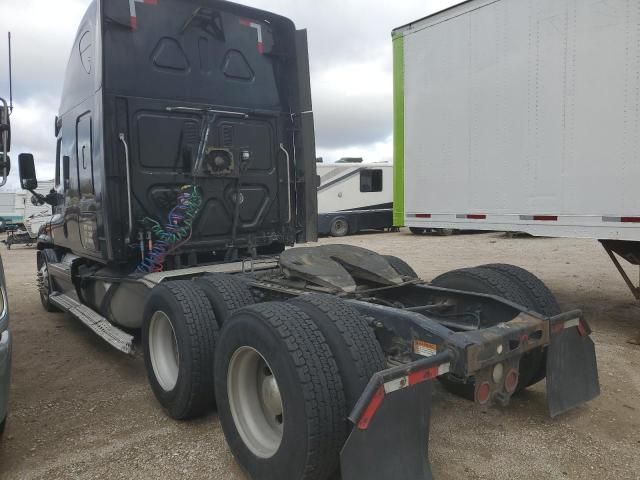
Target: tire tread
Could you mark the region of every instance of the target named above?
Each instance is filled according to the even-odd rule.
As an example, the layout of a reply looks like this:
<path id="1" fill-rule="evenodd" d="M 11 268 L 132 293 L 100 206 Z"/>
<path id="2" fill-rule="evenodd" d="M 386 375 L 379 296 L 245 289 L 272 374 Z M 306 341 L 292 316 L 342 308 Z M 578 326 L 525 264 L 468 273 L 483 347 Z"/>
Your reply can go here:
<path id="1" fill-rule="evenodd" d="M 354 373 L 356 378 L 354 383 L 353 375 L 349 377 L 350 382 L 345 378 L 344 366 L 341 373 L 347 402 L 347 408 L 351 409 L 373 375 L 385 368 L 385 358 L 381 347 L 367 320 L 353 307 L 344 301 L 330 296 L 319 294 L 311 294 L 298 297 L 290 301 L 316 319 L 316 322 L 327 321 L 339 334 L 344 343 L 333 347 L 346 349 L 350 358 L 349 370 Z M 338 358 L 338 354 L 334 351 L 334 355 Z M 322 317 L 318 318 L 319 313 Z"/>
<path id="2" fill-rule="evenodd" d="M 236 314 L 249 313 L 268 324 L 286 345 L 288 354 L 295 365 L 304 396 L 309 430 L 309 447 L 302 480 L 323 480 L 329 477 L 338 467 L 339 452 L 342 446 L 344 435 L 345 402 L 342 383 L 334 357 L 321 331 L 312 318 L 296 305 L 278 302 L 268 302 L 247 307 L 236 312 Z"/>
<path id="3" fill-rule="evenodd" d="M 200 416 L 208 411 L 214 403 L 213 366 L 213 357 L 218 331 L 218 326 L 214 320 L 214 312 L 204 292 L 190 281 L 182 280 L 165 282 L 160 286 L 170 293 L 181 309 L 186 329 L 190 338 L 189 345 L 191 345 L 189 370 L 190 374 L 190 390 L 182 400 L 169 411 L 172 418 L 183 420 Z M 154 293 L 160 295 L 161 289 Z"/>

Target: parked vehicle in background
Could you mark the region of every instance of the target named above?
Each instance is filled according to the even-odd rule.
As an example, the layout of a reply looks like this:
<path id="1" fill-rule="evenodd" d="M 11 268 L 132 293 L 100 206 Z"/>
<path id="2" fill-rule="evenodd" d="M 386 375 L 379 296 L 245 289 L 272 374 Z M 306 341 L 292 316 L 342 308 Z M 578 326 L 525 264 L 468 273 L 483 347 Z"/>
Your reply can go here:
<path id="1" fill-rule="evenodd" d="M 8 406 L 11 368 L 11 333 L 9 327 L 9 309 L 3 264 L 0 256 L 0 434 L 4 433 L 8 411 Z M 0 99 L 0 187 L 5 185 L 10 171 L 10 160 L 9 156 L 11 139 L 10 112 L 7 102 L 2 98 Z"/>
<path id="2" fill-rule="evenodd" d="M 331 164 L 317 163 L 317 169 L 320 180 L 320 184 L 318 188 L 318 226 L 319 234 L 341 237 L 364 230 L 382 230 L 393 227 L 393 165 L 389 163 L 351 163 L 345 162 Z"/>
<path id="3" fill-rule="evenodd" d="M 22 245 L 31 246 L 36 244 L 38 236 L 42 227 L 43 227 L 50 221 L 51 217 L 50 209 L 45 209 L 38 213 L 33 213 L 22 222 L 9 225 L 7 231 L 7 238 L 3 241 L 9 251 L 13 245 Z"/>
<path id="4" fill-rule="evenodd" d="M 640 181 L 640 144 L 636 126 L 640 120 L 639 72 L 640 64 L 639 10 L 624 0 L 602 2 L 494 0 L 471 0 L 393 31 L 395 61 L 395 147 L 396 185 L 394 223 L 416 229 L 436 228 L 522 232 L 538 236 L 588 238 L 600 240 L 638 299 L 640 292 L 623 270 L 615 253 L 635 265 L 640 264 L 640 197 L 637 192 Z"/>

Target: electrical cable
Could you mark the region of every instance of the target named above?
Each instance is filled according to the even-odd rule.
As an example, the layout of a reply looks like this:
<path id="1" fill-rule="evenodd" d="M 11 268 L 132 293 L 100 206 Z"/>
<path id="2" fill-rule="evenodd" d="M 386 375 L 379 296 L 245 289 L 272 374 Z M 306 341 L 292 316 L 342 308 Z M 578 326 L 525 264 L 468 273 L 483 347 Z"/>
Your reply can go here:
<path id="1" fill-rule="evenodd" d="M 145 218 L 143 222 L 149 225 L 151 232 L 156 239 L 153 243 L 153 246 L 135 270 L 139 273 L 154 273 L 163 271 L 165 261 L 167 256 L 188 242 L 192 237 L 193 223 L 201 208 L 202 198 L 195 184 L 182 187 L 177 199 L 177 205 L 170 211 L 165 225 L 149 217 Z"/>

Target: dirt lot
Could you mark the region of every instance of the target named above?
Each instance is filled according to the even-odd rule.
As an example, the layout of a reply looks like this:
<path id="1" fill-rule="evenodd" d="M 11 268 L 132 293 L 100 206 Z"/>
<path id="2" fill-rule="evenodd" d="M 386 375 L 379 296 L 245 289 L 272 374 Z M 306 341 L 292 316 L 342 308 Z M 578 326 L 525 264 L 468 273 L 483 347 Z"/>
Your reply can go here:
<path id="1" fill-rule="evenodd" d="M 431 439 L 431 457 L 438 480 L 486 479 L 640 479 L 640 348 L 626 342 L 640 334 L 640 310 L 599 245 L 592 241 L 545 239 L 509 239 L 499 234 L 464 235 L 449 238 L 417 237 L 403 233 L 360 235 L 343 241 L 406 259 L 426 280 L 453 268 L 492 262 L 509 262 L 528 268 L 545 280 L 558 297 L 563 309 L 583 308 L 594 327 L 603 393 L 598 400 L 553 421 L 546 416 L 543 383 L 515 399 L 510 407 L 482 413 L 476 407 L 437 388 Z M 3 254 L 9 287 L 14 345 L 14 372 L 10 419 L 5 437 L 0 446 L 0 479 L 72 479 L 125 478 L 245 479 L 227 449 L 216 414 L 194 422 L 178 423 L 165 418 L 146 383 L 142 358 L 127 358 L 106 346 L 78 322 L 61 314 L 48 314 L 41 308 L 36 290 L 34 250 L 17 248 Z"/>

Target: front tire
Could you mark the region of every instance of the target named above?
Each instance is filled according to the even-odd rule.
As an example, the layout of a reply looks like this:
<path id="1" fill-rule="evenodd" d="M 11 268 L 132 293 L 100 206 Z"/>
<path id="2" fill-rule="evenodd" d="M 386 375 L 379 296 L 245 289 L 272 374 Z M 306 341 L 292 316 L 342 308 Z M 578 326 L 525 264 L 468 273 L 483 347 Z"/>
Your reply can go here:
<path id="1" fill-rule="evenodd" d="M 48 262 L 44 253 L 39 253 L 37 259 L 37 264 L 38 268 L 37 279 L 39 290 L 40 300 L 43 307 L 47 312 L 60 312 L 61 310 L 52 303 L 50 299 L 52 291 L 53 291 L 50 277 L 48 269 Z"/>
<path id="2" fill-rule="evenodd" d="M 213 359 L 218 328 L 210 303 L 203 291 L 192 281 L 169 281 L 155 287 L 150 294 L 145 311 L 142 335 L 145 363 L 148 379 L 156 398 L 171 418 L 181 420 L 198 417 L 214 407 L 213 382 Z"/>
<path id="3" fill-rule="evenodd" d="M 293 304 L 272 302 L 255 305 L 236 311 L 229 319 L 222 330 L 215 358 L 215 387 L 219 418 L 229 446 L 236 459 L 252 478 L 264 480 L 298 479 L 311 480 L 324 480 L 337 470 L 340 450 L 344 441 L 346 410 L 342 383 L 335 360 L 319 328 L 310 316 Z"/>

